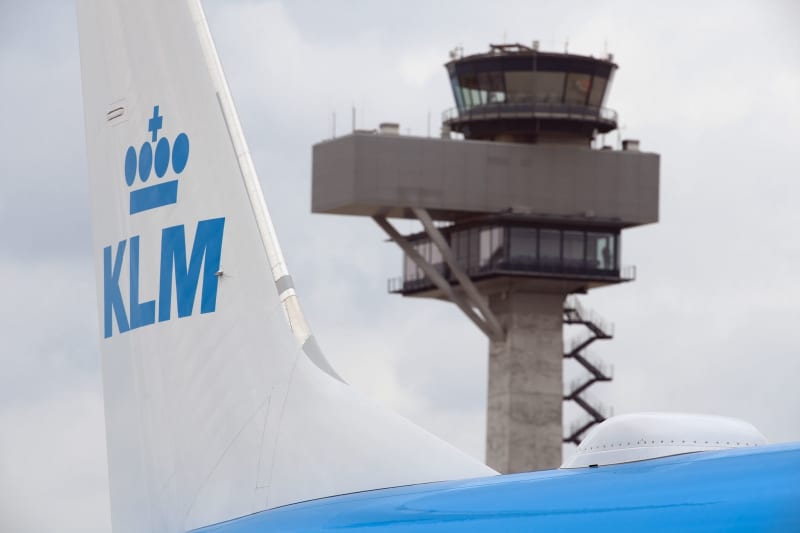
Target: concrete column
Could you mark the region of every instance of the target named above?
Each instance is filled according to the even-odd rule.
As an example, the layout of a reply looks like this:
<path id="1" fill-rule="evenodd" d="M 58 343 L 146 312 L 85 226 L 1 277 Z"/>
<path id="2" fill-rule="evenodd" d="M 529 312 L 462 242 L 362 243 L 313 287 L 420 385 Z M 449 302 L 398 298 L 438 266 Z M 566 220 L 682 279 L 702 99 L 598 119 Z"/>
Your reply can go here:
<path id="1" fill-rule="evenodd" d="M 504 340 L 490 342 L 487 426 L 487 464 L 502 473 L 511 473 L 556 468 L 561 464 L 562 446 L 563 361 L 562 311 L 565 294 L 520 292 L 512 288 L 507 291 L 489 296 L 489 305 L 507 332 Z"/>

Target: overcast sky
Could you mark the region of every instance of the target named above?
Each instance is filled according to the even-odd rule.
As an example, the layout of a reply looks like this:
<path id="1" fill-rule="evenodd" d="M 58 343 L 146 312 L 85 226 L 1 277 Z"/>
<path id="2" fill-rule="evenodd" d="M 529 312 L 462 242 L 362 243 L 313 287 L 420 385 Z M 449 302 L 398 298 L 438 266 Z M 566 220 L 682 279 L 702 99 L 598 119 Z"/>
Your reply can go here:
<path id="1" fill-rule="evenodd" d="M 641 139 L 642 149 L 661 153 L 661 223 L 624 232 L 623 263 L 638 266 L 636 282 L 598 290 L 584 297 L 585 303 L 616 324 L 616 336 L 594 352 L 616 367 L 614 382 L 596 387 L 593 396 L 619 413 L 652 410 L 688 411 L 737 416 L 756 424 L 771 441 L 800 440 L 800 251 L 798 199 L 800 192 L 800 10 L 794 2 L 662 2 L 570 2 L 568 11 L 561 2 L 221 2 L 203 2 L 283 247 L 306 312 L 329 359 L 347 380 L 478 458 L 484 455 L 487 340 L 451 304 L 387 295 L 385 279 L 401 274 L 401 255 L 369 219 L 309 214 L 311 145 L 331 135 L 331 115 L 336 112 L 338 133 L 350 130 L 350 108 L 357 106 L 358 127 L 372 128 L 382 121 L 398 121 L 404 133 L 426 135 L 429 111 L 436 131 L 441 110 L 453 106 L 443 64 L 450 49 L 460 44 L 468 54 L 484 51 L 489 43 L 540 41 L 544 49 L 601 55 L 607 48 L 620 64 L 608 104 L 619 111 L 623 137 Z M 0 291 L 0 530 L 20 532 L 104 532 L 109 530 L 104 431 L 76 24 L 71 1 L 0 0 Z"/>

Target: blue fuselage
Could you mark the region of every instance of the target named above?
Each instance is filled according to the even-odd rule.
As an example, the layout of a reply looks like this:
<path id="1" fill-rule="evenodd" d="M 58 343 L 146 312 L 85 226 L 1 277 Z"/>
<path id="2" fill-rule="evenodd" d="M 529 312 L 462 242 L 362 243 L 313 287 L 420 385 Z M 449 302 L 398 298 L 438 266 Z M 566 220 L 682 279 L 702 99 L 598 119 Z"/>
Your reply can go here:
<path id="1" fill-rule="evenodd" d="M 777 531 L 800 532 L 800 443 L 767 447 L 696 453 L 619 465 L 580 469 L 547 471 L 392 488 L 345 495 L 289 505 L 200 529 L 195 533 L 256 533 L 276 531 L 327 531 L 350 530 L 384 532 L 545 531 Z"/>

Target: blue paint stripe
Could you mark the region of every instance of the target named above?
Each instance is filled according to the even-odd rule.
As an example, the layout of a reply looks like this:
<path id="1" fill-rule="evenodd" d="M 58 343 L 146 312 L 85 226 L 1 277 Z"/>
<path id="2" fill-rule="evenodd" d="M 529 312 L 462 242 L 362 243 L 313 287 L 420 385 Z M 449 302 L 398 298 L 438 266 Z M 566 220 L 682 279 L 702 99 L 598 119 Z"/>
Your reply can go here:
<path id="1" fill-rule="evenodd" d="M 155 185 L 136 190 L 130 192 L 130 215 L 152 209 L 176 203 L 177 199 L 178 181 L 175 180 Z"/>

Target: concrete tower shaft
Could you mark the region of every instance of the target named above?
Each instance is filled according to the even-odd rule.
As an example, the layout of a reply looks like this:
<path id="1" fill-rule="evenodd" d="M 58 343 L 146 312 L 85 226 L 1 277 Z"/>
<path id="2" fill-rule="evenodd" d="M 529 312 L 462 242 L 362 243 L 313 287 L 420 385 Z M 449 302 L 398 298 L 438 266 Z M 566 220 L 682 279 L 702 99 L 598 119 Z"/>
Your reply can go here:
<path id="1" fill-rule="evenodd" d="M 489 295 L 489 306 L 506 331 L 503 339 L 489 341 L 489 363 L 486 461 L 489 466 L 501 472 L 519 472 L 557 467 L 561 462 L 563 387 L 563 341 L 561 316 L 564 300 L 563 293 L 544 293 L 519 290 L 512 285 L 509 290 Z"/>

